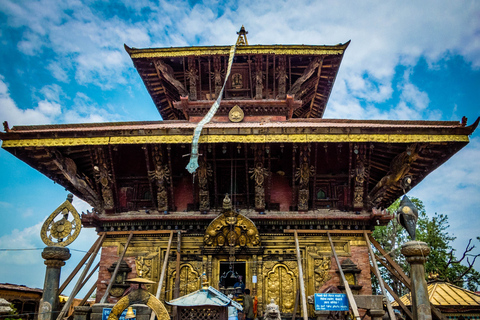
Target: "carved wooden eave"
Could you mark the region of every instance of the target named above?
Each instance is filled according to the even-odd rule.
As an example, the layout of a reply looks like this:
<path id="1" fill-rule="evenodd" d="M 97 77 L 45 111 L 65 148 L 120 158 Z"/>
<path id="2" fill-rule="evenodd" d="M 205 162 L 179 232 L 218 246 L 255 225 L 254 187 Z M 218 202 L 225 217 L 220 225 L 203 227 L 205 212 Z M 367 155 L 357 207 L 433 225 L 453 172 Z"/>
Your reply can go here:
<path id="1" fill-rule="evenodd" d="M 308 119 L 292 119 L 287 121 L 269 122 L 209 123 L 203 128 L 200 144 L 219 145 L 245 146 L 243 144 L 267 144 L 279 151 L 282 143 L 287 153 L 297 144 L 311 144 L 322 151 L 327 146 L 330 164 L 349 157 L 357 146 L 366 150 L 370 168 L 365 187 L 365 202 L 373 201 L 362 208 L 386 207 L 404 193 L 398 181 L 376 188 L 379 182 L 388 175 L 399 176 L 391 166 L 395 158 L 407 151 L 408 147 L 414 144 L 418 145 L 414 161 L 404 170 L 398 171 L 402 175 L 407 174 L 413 177 L 412 187 L 468 143 L 468 137 L 477 127 L 479 120 L 469 126 L 454 121 L 387 121 Z M 16 126 L 0 134 L 3 148 L 21 160 L 97 208 L 106 194 L 114 197 L 114 204 L 119 203 L 117 185 L 119 179 L 136 179 L 151 189 L 151 182 L 148 178 L 148 171 L 153 169 L 153 162 L 148 170 L 145 159 L 139 161 L 137 167 L 143 162 L 144 168 L 137 173 L 128 173 L 132 176 L 128 178 L 119 166 L 121 160 L 134 154 L 144 157 L 149 145 L 161 144 L 165 146 L 164 155 L 170 145 L 172 155 L 177 157 L 173 160 L 173 172 L 183 170 L 186 164 L 180 156 L 189 152 L 188 145 L 191 141 L 196 124 L 185 121 L 145 122 L 27 126 Z M 106 174 L 112 181 L 102 187 L 95 169 L 99 164 L 95 157 L 99 147 L 103 150 L 102 162 L 107 170 Z M 167 195 L 173 200 L 171 185 L 167 183 Z M 152 200 L 144 203 L 149 208 Z M 335 151 L 341 147 L 345 152 Z M 350 169 L 355 169 L 354 161 Z M 375 189 L 380 194 L 372 194 Z"/>
<path id="2" fill-rule="evenodd" d="M 371 230 L 374 226 L 387 224 L 393 217 L 386 212 L 374 209 L 370 212 L 355 213 L 329 209 L 319 209 L 300 214 L 293 212 L 271 212 L 263 215 L 251 210 L 239 210 L 242 217 L 249 220 L 255 227 L 256 232 L 260 234 L 271 233 L 283 233 L 283 230 L 293 229 L 328 230 L 360 230 Z M 211 210 L 206 215 L 198 211 L 188 212 L 171 212 L 167 215 L 153 211 L 146 214 L 145 210 L 129 212 L 121 215 L 100 215 L 94 212 L 85 213 L 81 217 L 83 227 L 97 227 L 97 232 L 142 231 L 146 233 L 153 233 L 158 230 L 180 230 L 188 234 L 196 234 L 204 236 L 214 220 L 221 217 L 221 210 Z M 206 244 L 205 248 L 211 247 Z"/>
<path id="3" fill-rule="evenodd" d="M 235 73 L 235 68 L 245 68 L 248 85 L 245 89 L 248 93 L 249 99 L 263 100 L 270 100 L 284 99 L 287 92 L 302 104 L 291 115 L 295 118 L 322 118 L 342 59 L 349 42 L 342 44 L 329 46 L 293 45 L 247 45 L 237 47 L 232 73 Z M 130 48 L 125 44 L 125 49 L 129 54 L 160 114 L 164 120 L 180 120 L 188 117 L 181 109 L 173 105 L 179 103 L 181 98 L 190 95 L 190 101 L 203 100 L 208 100 L 211 106 L 218 90 L 215 77 L 221 78 L 222 83 L 230 46 L 161 48 L 143 49 Z M 260 59 L 262 89 L 258 92 L 263 96 L 259 99 L 254 90 L 255 85 L 253 79 L 256 73 L 255 61 Z M 224 99 L 230 99 L 227 88 Z"/>
<path id="4" fill-rule="evenodd" d="M 299 109 L 302 105 L 301 101 L 293 99 L 293 96 L 287 95 L 285 100 L 223 100 L 215 115 L 218 118 L 224 117 L 224 122 L 230 111 L 234 106 L 239 106 L 247 116 L 246 121 L 250 118 L 261 117 L 272 115 L 281 116 L 283 121 L 291 119 L 295 110 Z M 188 97 L 181 97 L 179 101 L 173 103 L 176 110 L 181 110 L 187 120 L 194 122 L 199 122 L 212 106 L 212 101 L 201 100 L 193 101 L 189 100 Z M 194 120 L 190 118 L 195 116 Z M 215 122 L 215 117 L 212 122 Z"/>

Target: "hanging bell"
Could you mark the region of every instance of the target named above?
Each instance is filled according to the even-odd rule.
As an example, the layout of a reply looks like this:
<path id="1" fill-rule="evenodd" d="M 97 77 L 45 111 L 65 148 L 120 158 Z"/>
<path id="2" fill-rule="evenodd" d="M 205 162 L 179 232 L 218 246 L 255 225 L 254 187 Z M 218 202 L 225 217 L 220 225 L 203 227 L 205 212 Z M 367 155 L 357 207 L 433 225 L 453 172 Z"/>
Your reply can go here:
<path id="1" fill-rule="evenodd" d="M 136 318 L 136 316 L 134 312 L 133 313 L 133 309 L 130 305 L 127 310 L 127 312 L 125 318 L 126 319 L 131 319 Z"/>

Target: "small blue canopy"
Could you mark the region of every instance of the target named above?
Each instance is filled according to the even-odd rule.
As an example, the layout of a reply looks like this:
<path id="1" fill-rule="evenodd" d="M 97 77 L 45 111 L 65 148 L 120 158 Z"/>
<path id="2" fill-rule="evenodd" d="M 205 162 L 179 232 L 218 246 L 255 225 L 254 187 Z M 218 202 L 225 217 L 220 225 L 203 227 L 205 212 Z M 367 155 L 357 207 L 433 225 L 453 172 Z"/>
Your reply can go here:
<path id="1" fill-rule="evenodd" d="M 238 303 L 231 299 L 221 292 L 210 286 L 207 288 L 198 290 L 189 294 L 170 301 L 165 303 L 169 304 L 168 305 L 184 307 L 211 306 L 221 306 L 225 307 L 232 306 L 241 311 L 243 310 L 242 306 Z"/>

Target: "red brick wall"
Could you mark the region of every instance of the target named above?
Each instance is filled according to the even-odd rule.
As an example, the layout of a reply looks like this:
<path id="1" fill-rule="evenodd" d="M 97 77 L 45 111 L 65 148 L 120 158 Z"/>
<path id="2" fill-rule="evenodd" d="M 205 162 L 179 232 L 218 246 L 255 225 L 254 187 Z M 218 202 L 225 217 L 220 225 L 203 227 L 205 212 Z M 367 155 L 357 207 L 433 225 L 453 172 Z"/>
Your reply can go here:
<path id="1" fill-rule="evenodd" d="M 193 195 L 193 187 L 191 178 L 191 174 L 183 177 L 181 181 L 174 188 L 175 206 L 177 207 L 177 211 L 183 211 L 187 209 L 187 205 L 194 202 Z"/>
<path id="2" fill-rule="evenodd" d="M 364 246 L 351 246 L 351 256 L 347 257 L 339 256 L 340 264 L 348 258 L 356 264 L 358 269 L 363 270 L 357 276 L 357 284 L 363 286 L 361 290 L 359 291 L 359 295 L 372 295 L 371 280 L 370 269 L 368 252 L 368 248 Z M 337 263 L 332 255 L 331 268 L 329 274 L 331 278 L 323 285 L 319 292 L 321 292 L 331 285 L 335 287 L 341 285 L 340 275 L 336 271 L 338 270 Z"/>
<path id="3" fill-rule="evenodd" d="M 102 247 L 97 285 L 96 298 L 96 303 L 98 303 L 105 293 L 107 287 L 111 277 L 111 273 L 107 270 L 112 264 L 118 261 L 119 257 L 117 254 L 118 250 L 118 246 L 109 246 L 107 247 Z M 135 257 L 124 257 L 123 261 L 124 260 L 129 266 L 132 270 L 132 272 L 128 274 L 128 278 L 132 278 L 137 277 L 135 263 Z M 116 303 L 119 299 L 119 298 L 108 297 L 107 302 L 112 303 Z"/>
<path id="4" fill-rule="evenodd" d="M 271 200 L 272 203 L 280 203 L 280 211 L 288 211 L 292 203 L 292 189 L 290 186 L 287 178 L 276 173 L 272 173 L 272 177 Z"/>

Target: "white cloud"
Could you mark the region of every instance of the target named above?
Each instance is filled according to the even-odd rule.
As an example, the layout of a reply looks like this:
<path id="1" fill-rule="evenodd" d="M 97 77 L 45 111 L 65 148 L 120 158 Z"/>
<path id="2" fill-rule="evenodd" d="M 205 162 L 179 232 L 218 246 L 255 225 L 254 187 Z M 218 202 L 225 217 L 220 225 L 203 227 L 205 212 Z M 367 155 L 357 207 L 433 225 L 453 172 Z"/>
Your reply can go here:
<path id="1" fill-rule="evenodd" d="M 46 49 L 53 51 L 55 58 L 45 65 L 55 78 L 65 82 L 72 71 L 78 84 L 94 84 L 104 89 L 113 89 L 116 85 L 127 83 L 127 74 L 131 65 L 130 59 L 123 49 L 123 43 L 136 47 L 157 46 L 214 45 L 233 43 L 237 37 L 235 33 L 243 23 L 249 32 L 248 38 L 251 44 L 260 43 L 334 44 L 352 39 L 336 82 L 343 82 L 350 94 L 357 99 L 372 103 L 383 102 L 390 98 L 393 92 L 392 79 L 397 65 L 414 66 L 421 57 L 425 57 L 431 66 L 449 54 L 460 54 L 474 66 L 480 67 L 480 24 L 479 20 L 480 5 L 473 1 L 406 1 L 401 6 L 395 1 L 385 1 L 380 4 L 376 1 L 350 2 L 344 7 L 334 0 L 317 2 L 307 0 L 291 1 L 282 1 L 275 4 L 250 0 L 240 2 L 230 1 L 223 3 L 207 1 L 190 6 L 188 1 L 123 1 L 128 17 L 107 14 L 91 7 L 88 2 L 43 0 L 33 1 L 27 6 L 22 6 L 14 1 L 5 0 L 3 11 L 7 13 L 9 26 L 25 29 L 19 47 L 24 53 L 33 55 Z M 330 103 L 344 103 L 334 90 Z M 405 110 L 401 110 L 396 114 L 403 115 Z"/>
<path id="2" fill-rule="evenodd" d="M 0 268 L 0 282 L 28 285 L 26 286 L 42 288 L 45 275 L 45 270 L 44 259 L 40 256 L 45 246 L 40 237 L 40 231 L 43 224 L 47 217 L 44 217 L 41 221 L 32 226 L 26 227 L 23 229 L 14 229 L 9 234 L 5 234 L 0 237 L 0 258 L 2 262 L 2 268 Z M 62 268 L 62 282 L 70 274 L 98 237 L 94 229 L 90 228 L 82 228 L 79 236 L 68 248 L 70 249 L 71 257 Z M 74 196 L 73 205 L 81 215 L 83 211 L 91 210 L 91 206 Z M 96 279 L 93 277 L 79 295 L 83 297 Z M 28 209 L 23 215 L 32 220 L 33 209 Z M 69 294 L 76 282 L 76 278 L 67 288 L 64 294 Z M 0 207 L 4 204 L 0 202 Z"/>
<path id="3" fill-rule="evenodd" d="M 43 221 L 22 230 L 17 229 L 13 229 L 11 233 L 0 237 L 0 249 L 24 249 L 17 251 L 0 251 L 0 259 L 7 265 L 27 265 L 37 263 L 39 260 L 37 251 L 32 249 L 45 247 L 40 238 L 40 232 Z"/>
<path id="4" fill-rule="evenodd" d="M 7 84 L 4 81 L 4 77 L 0 74 L 0 119 L 8 121 L 10 126 L 17 125 L 28 125 L 58 123 L 80 123 L 99 122 L 118 121 L 122 118 L 117 114 L 110 112 L 105 108 L 101 108 L 97 103 L 93 101 L 86 95 L 78 91 L 70 108 L 61 107 L 63 103 L 71 104 L 63 91 L 57 84 L 47 85 L 40 89 L 40 94 L 43 98 L 38 102 L 36 107 L 24 109 L 19 108 L 10 96 Z"/>
<path id="5" fill-rule="evenodd" d="M 435 212 L 448 215 L 451 228 L 450 230 L 459 238 L 456 244 L 458 250 L 462 250 L 469 238 L 475 238 L 478 234 L 478 223 L 474 223 L 471 219 L 476 219 L 475 215 L 478 211 L 478 196 L 480 193 L 480 172 L 478 169 L 480 166 L 480 138 L 476 137 L 471 139 L 470 144 L 428 176 L 415 188 L 411 192 L 412 195 L 417 197 L 424 202 L 427 212 L 431 214 Z"/>
<path id="6" fill-rule="evenodd" d="M 13 206 L 13 204 L 12 203 L 0 201 L 0 207 L 7 208 L 12 208 Z"/>
<path id="7" fill-rule="evenodd" d="M 10 125 L 17 124 L 44 124 L 51 123 L 53 119 L 61 113 L 61 108 L 59 104 L 45 100 L 40 101 L 37 107 L 23 110 L 18 107 L 10 96 L 7 84 L 4 81 L 4 77 L 0 74 L 0 119 L 8 121 Z"/>

